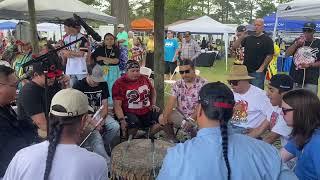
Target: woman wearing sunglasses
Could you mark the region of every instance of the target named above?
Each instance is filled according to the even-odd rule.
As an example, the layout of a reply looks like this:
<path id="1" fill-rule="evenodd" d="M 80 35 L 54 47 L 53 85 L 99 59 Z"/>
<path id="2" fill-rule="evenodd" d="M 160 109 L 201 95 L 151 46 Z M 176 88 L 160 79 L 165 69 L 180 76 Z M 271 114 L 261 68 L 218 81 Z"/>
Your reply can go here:
<path id="1" fill-rule="evenodd" d="M 298 90 L 290 91 L 283 96 L 282 107 L 283 115 L 287 125 L 293 128 L 291 136 L 291 139 L 283 149 L 281 149 L 281 155 L 284 162 L 285 162 L 297 156 L 297 160 L 295 169 L 295 173 L 300 180 L 316 180 L 320 179 L 320 154 L 319 156 L 320 148 L 320 101 L 318 96 L 309 91 L 301 89 Z"/>

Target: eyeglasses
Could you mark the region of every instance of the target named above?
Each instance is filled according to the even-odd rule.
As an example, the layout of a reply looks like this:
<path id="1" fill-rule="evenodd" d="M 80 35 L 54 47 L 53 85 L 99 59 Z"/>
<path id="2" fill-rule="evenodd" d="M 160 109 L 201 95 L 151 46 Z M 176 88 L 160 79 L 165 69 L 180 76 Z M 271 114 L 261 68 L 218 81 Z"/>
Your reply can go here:
<path id="1" fill-rule="evenodd" d="M 238 86 L 239 80 L 228 80 L 228 83 L 231 85 Z"/>
<path id="2" fill-rule="evenodd" d="M 18 81 L 13 84 L 0 83 L 1 85 L 5 85 L 13 88 L 17 88 L 17 87 L 19 83 Z"/>
<path id="3" fill-rule="evenodd" d="M 284 114 L 285 116 L 288 112 L 293 111 L 295 110 L 291 108 L 284 108 L 282 107 L 283 116 Z"/>
<path id="4" fill-rule="evenodd" d="M 306 32 L 311 33 L 315 31 L 312 29 L 307 28 L 302 30 L 304 31 L 302 32 Z"/>
<path id="5" fill-rule="evenodd" d="M 183 71 L 179 71 L 180 74 L 189 74 L 190 72 L 190 70 L 187 70 Z"/>

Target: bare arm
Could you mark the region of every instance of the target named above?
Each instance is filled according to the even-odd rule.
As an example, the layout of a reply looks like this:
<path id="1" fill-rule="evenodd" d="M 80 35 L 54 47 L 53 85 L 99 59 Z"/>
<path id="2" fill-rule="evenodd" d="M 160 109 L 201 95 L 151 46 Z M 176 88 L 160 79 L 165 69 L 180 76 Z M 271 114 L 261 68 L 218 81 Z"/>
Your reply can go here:
<path id="1" fill-rule="evenodd" d="M 152 86 L 151 95 L 151 99 L 152 97 L 151 102 L 152 100 L 151 105 L 155 105 L 156 103 L 156 96 L 157 96 L 155 88 Z M 151 83 L 151 82 L 150 81 L 150 83 Z"/>
<path id="2" fill-rule="evenodd" d="M 124 118 L 124 114 L 122 108 L 122 101 L 120 100 L 114 100 L 114 107 L 115 113 L 118 119 L 120 119 Z"/>
<path id="3" fill-rule="evenodd" d="M 268 120 L 264 120 L 260 126 L 251 130 L 250 131 L 248 134 L 248 136 L 255 138 L 257 138 L 261 136 L 270 126 L 269 122 Z"/>
<path id="4" fill-rule="evenodd" d="M 270 144 L 273 144 L 279 137 L 280 139 L 280 135 L 274 132 L 271 132 L 262 140 Z"/>
<path id="5" fill-rule="evenodd" d="M 108 113 L 108 101 L 109 100 L 105 99 L 103 100 L 102 101 L 103 109 L 102 109 L 100 114 L 103 119 L 105 119 L 107 117 Z"/>
<path id="6" fill-rule="evenodd" d="M 294 158 L 295 156 L 287 151 L 285 148 L 283 148 L 280 150 L 280 154 L 283 162 L 285 163 L 290 160 Z"/>
<path id="7" fill-rule="evenodd" d="M 44 113 L 38 113 L 40 114 L 36 114 L 32 116 L 31 117 L 31 118 L 33 122 L 37 127 L 43 131 L 47 131 L 47 121 Z"/>
<path id="8" fill-rule="evenodd" d="M 268 55 L 265 59 L 263 63 L 257 71 L 258 72 L 263 72 L 267 67 L 272 60 L 273 56 L 274 55 Z"/>
<path id="9" fill-rule="evenodd" d="M 167 124 L 168 120 L 168 119 L 173 110 L 173 108 L 174 108 L 177 101 L 177 97 L 173 96 L 169 96 L 168 101 L 165 107 L 165 109 L 163 113 L 163 118 L 165 123 L 166 122 Z"/>
<path id="10" fill-rule="evenodd" d="M 234 51 L 238 48 L 240 48 L 242 40 L 243 41 L 245 37 L 246 36 L 241 36 L 233 43 L 232 47 L 232 51 L 233 49 Z"/>
<path id="11" fill-rule="evenodd" d="M 286 51 L 285 56 L 288 57 L 294 54 L 296 51 L 298 47 L 299 46 L 295 43 L 293 43 Z"/>

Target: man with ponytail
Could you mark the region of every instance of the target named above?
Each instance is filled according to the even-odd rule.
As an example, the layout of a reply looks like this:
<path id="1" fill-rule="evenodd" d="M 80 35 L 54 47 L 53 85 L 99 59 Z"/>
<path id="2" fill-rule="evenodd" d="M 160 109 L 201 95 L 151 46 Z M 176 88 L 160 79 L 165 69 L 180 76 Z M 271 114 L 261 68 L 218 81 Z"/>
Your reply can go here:
<path id="1" fill-rule="evenodd" d="M 280 156 L 275 148 L 270 145 L 263 142 L 247 136 L 239 134 L 234 134 L 230 133 L 227 127 L 228 121 L 232 116 L 235 103 L 233 92 L 224 84 L 220 82 L 215 82 L 204 85 L 199 92 L 199 104 L 196 109 L 197 122 L 200 130 L 198 132 L 196 137 L 174 147 L 169 149 L 164 161 L 157 180 L 205 180 L 209 179 L 230 180 L 271 180 L 286 179 L 295 180 L 296 178 L 292 172 L 282 169 L 282 165 Z"/>
<path id="2" fill-rule="evenodd" d="M 53 97 L 50 109 L 50 121 L 48 141 L 33 145 L 18 151 L 9 165 L 3 180 L 87 180 L 104 180 L 108 179 L 107 173 L 108 174 L 106 161 L 103 157 L 78 146 L 81 140 L 80 136 L 88 119 L 89 104 L 87 96 L 78 90 L 72 89 L 65 89 L 60 91 Z"/>

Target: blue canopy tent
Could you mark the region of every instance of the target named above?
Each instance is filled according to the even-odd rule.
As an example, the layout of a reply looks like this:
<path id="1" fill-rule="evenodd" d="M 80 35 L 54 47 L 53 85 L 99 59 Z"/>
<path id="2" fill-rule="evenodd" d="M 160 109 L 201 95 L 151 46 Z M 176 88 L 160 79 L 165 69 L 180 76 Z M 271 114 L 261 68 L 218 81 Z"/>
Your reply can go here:
<path id="1" fill-rule="evenodd" d="M 278 18 L 278 24 L 277 29 L 278 31 L 297 32 L 301 32 L 301 30 L 303 26 L 306 21 L 300 20 L 289 20 L 282 18 Z M 274 28 L 276 20 L 276 15 L 277 14 L 273 13 L 269 15 L 264 17 L 264 23 L 265 31 L 270 32 L 274 31 Z M 316 22 L 317 27 L 317 31 L 320 31 L 320 21 L 314 21 L 315 24 Z"/>
<path id="2" fill-rule="evenodd" d="M 6 21 L 1 23 L 0 24 L 0 30 L 6 30 L 15 29 L 17 24 L 17 23 L 12 22 L 8 21 Z"/>

